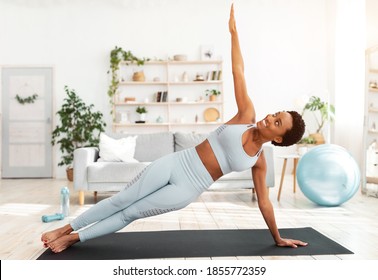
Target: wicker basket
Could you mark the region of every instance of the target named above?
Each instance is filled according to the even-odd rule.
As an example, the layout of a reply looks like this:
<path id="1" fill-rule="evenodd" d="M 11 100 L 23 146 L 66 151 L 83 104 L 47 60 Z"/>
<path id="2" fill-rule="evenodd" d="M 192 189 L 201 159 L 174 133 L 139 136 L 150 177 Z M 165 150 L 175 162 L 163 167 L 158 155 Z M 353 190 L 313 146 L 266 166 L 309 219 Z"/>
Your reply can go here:
<path id="1" fill-rule="evenodd" d="M 140 72 L 134 72 L 132 79 L 134 81 L 140 82 L 144 82 L 145 80 L 144 72 L 142 71 L 138 71 Z"/>
<path id="2" fill-rule="evenodd" d="M 66 170 L 67 175 L 67 179 L 72 182 L 73 180 L 73 169 L 72 167 L 68 167 Z"/>

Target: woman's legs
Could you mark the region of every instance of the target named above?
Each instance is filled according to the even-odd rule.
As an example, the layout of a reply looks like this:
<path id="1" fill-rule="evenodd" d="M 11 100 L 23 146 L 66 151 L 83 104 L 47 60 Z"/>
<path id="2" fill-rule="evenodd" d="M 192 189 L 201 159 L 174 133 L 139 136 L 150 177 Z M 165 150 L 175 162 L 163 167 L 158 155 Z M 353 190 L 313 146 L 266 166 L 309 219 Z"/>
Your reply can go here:
<path id="1" fill-rule="evenodd" d="M 182 185 L 169 184 L 155 192 L 139 200 L 125 209 L 114 214 L 76 233 L 63 236 L 51 242 L 47 246 L 54 252 L 58 253 L 69 247 L 79 241 L 83 242 L 87 240 L 91 239 L 115 232 L 123 228 L 136 219 L 148 217 L 165 213 L 183 208 L 195 200 L 201 193 L 194 187 L 189 185 L 186 187 Z"/>
<path id="2" fill-rule="evenodd" d="M 53 241 L 48 242 L 47 246 L 53 249 L 54 252 L 58 252 L 70 246 L 74 243 L 79 241 L 83 241 L 106 234 L 117 231 L 130 223 L 136 219 L 156 215 L 183 208 L 193 201 L 206 189 L 213 183 L 213 180 L 203 165 L 194 148 L 166 156 L 153 163 L 139 176 L 121 192 L 114 196 L 94 206 L 74 220 L 71 224 L 71 230 L 77 230 L 97 221 L 99 222 L 88 227 L 77 233 L 73 234 L 69 237 L 65 235 Z"/>
<path id="3" fill-rule="evenodd" d="M 104 219 L 93 225 L 78 232 L 79 233 L 80 241 L 84 241 L 111 233 L 115 232 L 125 227 L 132 222 L 138 219 L 162 214 L 181 209 L 185 207 L 198 198 L 201 193 L 195 188 L 189 185 L 190 186 L 171 184 L 169 184 L 164 187 L 138 201 L 126 208 L 105 219 Z"/>
<path id="4" fill-rule="evenodd" d="M 155 161 L 148 166 L 130 182 L 127 185 L 124 189 L 115 195 L 99 202 L 75 219 L 69 224 L 55 230 L 47 232 L 42 234 L 41 240 L 47 248 L 49 243 L 61 237 L 69 234 L 73 231 L 76 231 L 88 225 L 106 218 L 122 210 L 139 199 L 157 190 L 168 183 L 171 175 L 172 168 L 175 164 L 174 154 L 170 154 Z"/>

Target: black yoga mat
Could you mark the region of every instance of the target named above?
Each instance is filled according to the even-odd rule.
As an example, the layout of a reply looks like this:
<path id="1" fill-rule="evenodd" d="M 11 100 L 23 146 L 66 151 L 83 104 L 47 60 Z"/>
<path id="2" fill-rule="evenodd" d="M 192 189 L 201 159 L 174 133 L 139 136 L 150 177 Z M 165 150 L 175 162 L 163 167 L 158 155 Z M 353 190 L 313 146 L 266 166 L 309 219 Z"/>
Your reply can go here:
<path id="1" fill-rule="evenodd" d="M 309 243 L 306 247 L 290 248 L 276 247 L 268 229 L 235 230 L 190 230 L 168 231 L 144 232 L 124 232 L 111 234 L 81 243 L 76 243 L 71 247 L 62 252 L 57 254 L 48 249 L 37 259 L 40 260 L 93 260 L 166 258 L 203 257 L 240 256 L 282 256 L 305 255 L 323 255 L 354 254 L 352 252 L 313 229 L 308 227 L 306 228 L 300 228 L 280 229 L 281 236 L 294 239 L 299 239 Z"/>

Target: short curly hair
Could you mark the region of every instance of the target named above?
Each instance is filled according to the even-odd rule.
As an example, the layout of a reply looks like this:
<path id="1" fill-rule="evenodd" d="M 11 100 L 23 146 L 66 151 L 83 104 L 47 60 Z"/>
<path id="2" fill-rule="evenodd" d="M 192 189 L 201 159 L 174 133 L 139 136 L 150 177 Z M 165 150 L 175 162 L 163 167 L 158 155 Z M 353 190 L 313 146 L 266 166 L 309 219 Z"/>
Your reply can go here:
<path id="1" fill-rule="evenodd" d="M 279 143 L 273 140 L 271 143 L 276 146 L 289 146 L 295 144 L 301 140 L 305 131 L 305 123 L 302 117 L 298 112 L 294 111 L 287 111 L 292 117 L 293 121 L 293 125 L 291 129 L 287 130 L 285 134 L 283 135 L 283 139 L 281 143 Z"/>

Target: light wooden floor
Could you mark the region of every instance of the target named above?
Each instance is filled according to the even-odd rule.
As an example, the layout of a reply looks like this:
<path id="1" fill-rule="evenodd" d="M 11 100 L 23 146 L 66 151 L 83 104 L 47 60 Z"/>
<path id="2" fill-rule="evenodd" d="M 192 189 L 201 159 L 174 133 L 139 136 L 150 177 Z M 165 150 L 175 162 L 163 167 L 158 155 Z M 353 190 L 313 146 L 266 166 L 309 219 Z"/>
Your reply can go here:
<path id="1" fill-rule="evenodd" d="M 94 202 L 92 194 L 88 193 L 86 197 L 86 204 L 81 207 L 77 204 L 78 198 L 77 194 L 72 191 L 72 184 L 64 180 L 41 179 L 35 180 L 20 179 L 16 180 L 0 180 L 0 260 L 23 260 L 36 259 L 44 250 L 40 241 L 40 233 L 56 228 L 89 208 Z M 287 176 L 280 202 L 276 201 L 278 187 L 271 189 L 270 196 L 275 208 L 277 222 L 279 227 L 312 227 L 355 253 L 351 255 L 323 255 L 299 257 L 251 257 L 215 258 L 219 259 L 252 259 L 265 260 L 284 259 L 288 260 L 297 259 L 325 260 L 342 259 L 365 260 L 378 259 L 378 198 L 363 196 L 359 192 L 349 201 L 342 206 L 329 208 L 317 206 L 304 197 L 299 189 L 293 195 L 291 176 Z M 213 190 L 205 193 L 195 202 L 186 208 L 179 211 L 136 221 L 123 231 L 172 230 L 185 229 L 233 229 L 266 228 L 265 224 L 258 209 L 256 200 L 252 199 L 251 190 L 238 189 L 240 190 Z M 59 191 L 62 186 L 68 186 L 71 191 L 71 209 L 70 216 L 63 221 L 59 221 L 48 223 L 41 222 L 41 215 L 59 212 Z M 99 199 L 103 199 L 111 194 L 99 194 Z"/>

